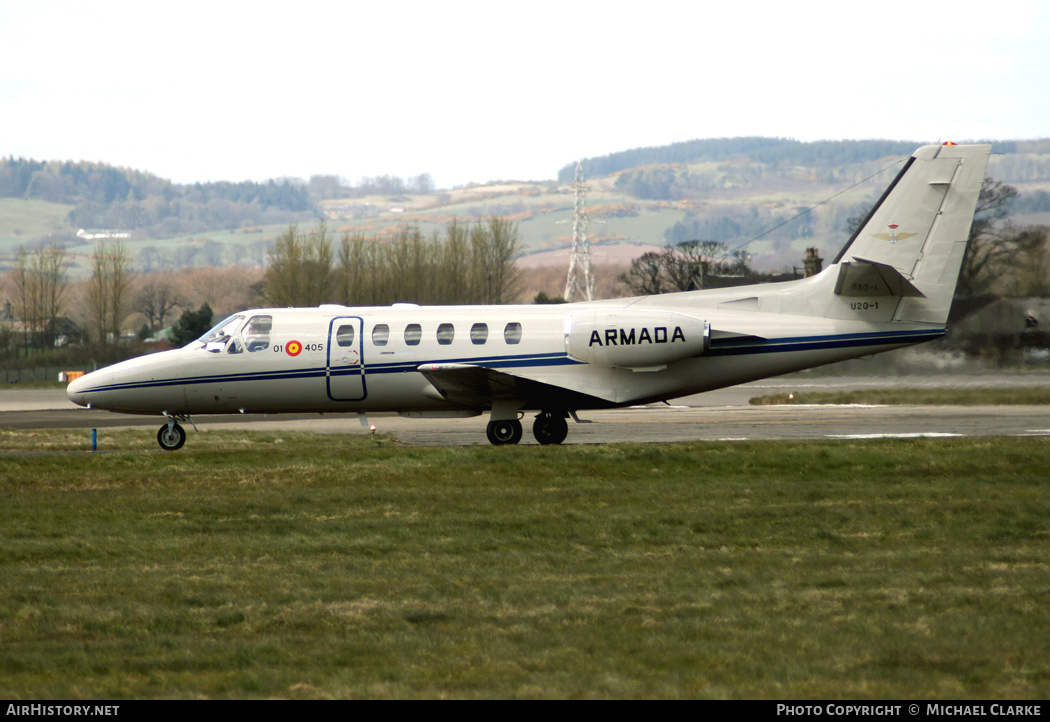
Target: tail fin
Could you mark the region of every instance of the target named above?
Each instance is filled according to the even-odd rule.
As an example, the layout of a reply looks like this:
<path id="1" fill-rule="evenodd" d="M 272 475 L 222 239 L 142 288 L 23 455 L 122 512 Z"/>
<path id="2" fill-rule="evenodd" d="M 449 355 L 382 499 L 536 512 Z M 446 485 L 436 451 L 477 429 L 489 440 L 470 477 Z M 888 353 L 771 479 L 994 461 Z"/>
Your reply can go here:
<path id="1" fill-rule="evenodd" d="M 925 145 L 916 151 L 835 260 L 840 267 L 835 294 L 852 297 L 893 296 L 900 298 L 892 317 L 894 321 L 944 324 L 947 319 L 991 149 L 990 145 L 945 145 Z"/>

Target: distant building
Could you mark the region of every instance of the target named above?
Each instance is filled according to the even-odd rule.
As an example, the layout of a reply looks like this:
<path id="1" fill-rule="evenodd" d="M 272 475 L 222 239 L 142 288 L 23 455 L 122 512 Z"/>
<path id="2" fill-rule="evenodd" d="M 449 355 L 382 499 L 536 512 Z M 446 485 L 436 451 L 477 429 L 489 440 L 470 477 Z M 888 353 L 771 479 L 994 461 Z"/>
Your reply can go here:
<path id="1" fill-rule="evenodd" d="M 822 264 L 824 259 L 820 258 L 818 253 L 818 249 L 814 247 L 806 248 L 806 254 L 803 260 L 804 277 L 810 277 L 819 274 L 822 270 Z"/>
<path id="2" fill-rule="evenodd" d="M 79 229 L 75 236 L 84 240 L 126 239 L 130 238 L 130 232 L 126 231 L 117 230 Z"/>
<path id="3" fill-rule="evenodd" d="M 783 273 L 755 273 L 737 276 L 707 275 L 707 263 L 700 263 L 688 290 L 694 290 L 726 288 L 762 283 L 779 282 L 794 280 L 819 273 L 822 268 L 823 259 L 819 257 L 817 248 L 807 248 L 806 256 L 803 260 L 804 275 L 800 274 L 796 266 L 791 272 Z M 809 272 L 811 268 L 815 268 L 814 274 Z"/>

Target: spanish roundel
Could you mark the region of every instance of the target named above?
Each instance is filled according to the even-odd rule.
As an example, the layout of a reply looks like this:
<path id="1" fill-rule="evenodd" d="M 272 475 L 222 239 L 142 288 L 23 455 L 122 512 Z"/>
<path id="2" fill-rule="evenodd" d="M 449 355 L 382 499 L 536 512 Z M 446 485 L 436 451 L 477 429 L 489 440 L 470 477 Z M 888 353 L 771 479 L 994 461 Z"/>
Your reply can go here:
<path id="1" fill-rule="evenodd" d="M 302 349 L 302 344 L 296 340 L 292 340 L 287 343 L 285 348 L 288 355 L 293 357 L 297 356 L 301 353 Z"/>

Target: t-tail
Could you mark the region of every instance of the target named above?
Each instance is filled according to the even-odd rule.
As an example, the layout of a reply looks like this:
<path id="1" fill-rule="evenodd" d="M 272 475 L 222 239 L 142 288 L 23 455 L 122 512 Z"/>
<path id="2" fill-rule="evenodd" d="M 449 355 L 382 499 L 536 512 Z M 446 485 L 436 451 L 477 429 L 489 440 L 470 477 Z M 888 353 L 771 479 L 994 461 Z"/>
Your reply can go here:
<path id="1" fill-rule="evenodd" d="M 879 307 L 883 321 L 945 325 L 958 280 L 971 226 L 991 149 L 991 145 L 958 145 L 948 144 L 923 146 L 915 152 L 834 261 L 836 303 L 827 311 L 829 316 L 844 317 L 866 305 Z"/>

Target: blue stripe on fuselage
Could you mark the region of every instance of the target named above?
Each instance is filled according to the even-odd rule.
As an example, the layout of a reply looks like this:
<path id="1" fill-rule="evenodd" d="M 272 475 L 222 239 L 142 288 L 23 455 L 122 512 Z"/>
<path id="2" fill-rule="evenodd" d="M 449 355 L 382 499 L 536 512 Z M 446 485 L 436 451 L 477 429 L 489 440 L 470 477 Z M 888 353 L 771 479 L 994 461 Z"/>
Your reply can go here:
<path id="1" fill-rule="evenodd" d="M 768 339 L 751 338 L 739 340 L 727 339 L 715 339 L 703 357 L 724 357 L 728 356 L 779 353 L 923 342 L 944 336 L 945 329 L 923 329 L 807 337 Z M 363 367 L 330 369 L 324 366 L 304 369 L 273 370 L 111 384 L 85 389 L 85 393 L 201 384 L 317 378 L 360 375 Z M 430 364 L 470 364 L 496 370 L 504 369 L 578 365 L 585 365 L 562 352 L 553 353 L 451 358 L 363 364 L 364 376 L 415 372 L 419 366 Z"/>
<path id="2" fill-rule="evenodd" d="M 732 339 L 714 340 L 704 356 L 727 356 L 817 350 L 875 345 L 892 345 L 900 343 L 919 343 L 937 339 L 944 335 L 945 329 L 914 330 L 872 333 L 861 333 L 814 337 L 805 337 L 766 339 L 751 338 L 738 341 Z"/>

